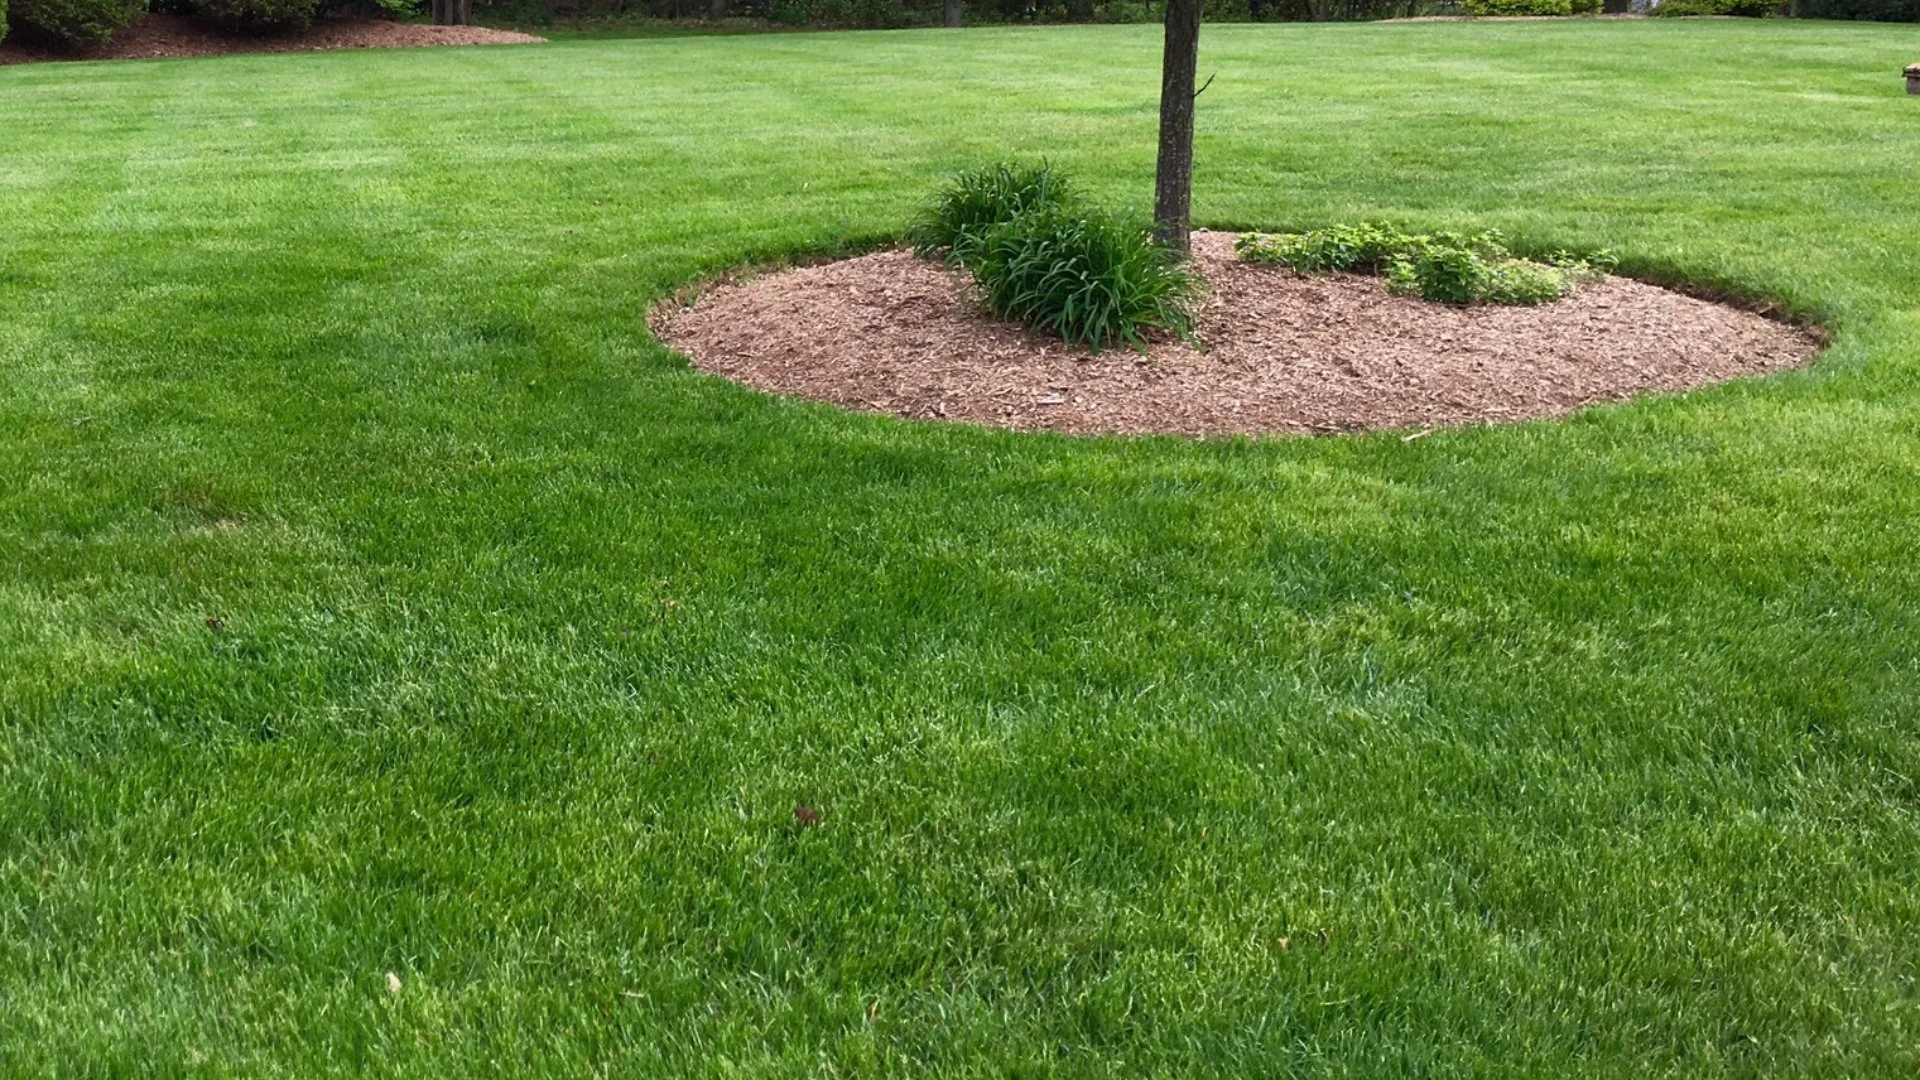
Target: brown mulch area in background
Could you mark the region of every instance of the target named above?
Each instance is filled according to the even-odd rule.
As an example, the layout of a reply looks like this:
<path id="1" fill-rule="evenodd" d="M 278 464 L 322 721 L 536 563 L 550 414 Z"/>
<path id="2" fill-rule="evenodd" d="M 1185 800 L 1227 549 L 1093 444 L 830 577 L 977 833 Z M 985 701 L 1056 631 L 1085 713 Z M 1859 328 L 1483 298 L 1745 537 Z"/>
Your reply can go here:
<path id="1" fill-rule="evenodd" d="M 653 316 L 656 334 L 705 370 L 763 390 L 898 416 L 1079 433 L 1165 433 L 1206 436 L 1432 427 L 1566 415 L 1587 405 L 1799 367 L 1813 359 L 1822 344 L 1814 332 L 1621 277 L 1608 277 L 1549 305 L 1457 308 L 1389 294 L 1378 278 L 1348 275 L 1308 277 L 1235 259 L 1230 234 L 1201 232 L 1194 239 L 1195 264 L 1210 285 L 1198 313 L 1198 349 L 1177 340 L 1095 354 L 1037 338 L 981 312 L 962 274 L 898 250 L 711 285 L 692 300 L 662 306 Z"/>
<path id="2" fill-rule="evenodd" d="M 156 58 L 363 48 L 542 43 L 547 39 L 532 35 L 472 26 L 450 27 L 355 19 L 321 19 L 306 31 L 282 36 L 223 35 L 191 20 L 174 15 L 151 14 L 118 32 L 111 43 L 103 49 L 82 53 L 60 52 L 10 40 L 0 44 L 0 65 L 46 61 Z"/>

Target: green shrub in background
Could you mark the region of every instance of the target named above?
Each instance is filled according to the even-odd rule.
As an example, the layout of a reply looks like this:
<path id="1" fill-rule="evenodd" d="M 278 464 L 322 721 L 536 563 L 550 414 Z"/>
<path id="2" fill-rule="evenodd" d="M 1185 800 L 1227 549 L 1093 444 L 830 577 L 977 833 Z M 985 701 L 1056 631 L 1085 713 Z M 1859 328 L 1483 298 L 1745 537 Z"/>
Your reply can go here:
<path id="1" fill-rule="evenodd" d="M 1795 0 L 1791 13 L 1797 17 L 1842 20 L 1864 20 L 1898 22 L 1920 22 L 1920 0 Z"/>
<path id="2" fill-rule="evenodd" d="M 1784 14 L 1780 0 L 1665 0 L 1651 10 L 1652 15 L 1670 17 L 1705 16 L 1772 17 Z"/>
<path id="3" fill-rule="evenodd" d="M 1544 263 L 1515 257 L 1497 232 L 1412 234 L 1388 224 L 1361 223 L 1296 234 L 1246 234 L 1237 241 L 1236 250 L 1243 260 L 1287 266 L 1300 273 L 1352 272 L 1384 275 L 1391 291 L 1437 302 L 1462 305 L 1474 303 L 1537 304 L 1563 297 L 1582 281 L 1602 275 L 1615 261 L 1607 252 L 1586 259 L 1561 251 Z"/>
<path id="4" fill-rule="evenodd" d="M 1481 17 L 1545 16 L 1568 16 L 1576 13 L 1576 6 L 1583 8 L 1579 13 L 1591 13 L 1585 9 L 1586 0 L 1577 5 L 1574 0 L 1464 0 L 1462 7 L 1468 14 Z M 1592 4 L 1592 12 L 1599 9 L 1599 4 Z"/>
<path id="5" fill-rule="evenodd" d="M 246 33 L 278 33 L 302 30 L 311 24 L 322 5 L 318 0 L 195 0 L 195 12 L 201 18 L 228 30 Z"/>
<path id="6" fill-rule="evenodd" d="M 1191 332 L 1191 302 L 1195 286 L 1186 264 L 1152 241 L 1148 226 L 1070 203 L 1032 209 L 978 231 L 961 232 L 953 252 L 970 272 L 990 311 L 1003 318 L 1019 320 L 1035 332 L 1057 335 L 1069 343 L 1098 349 L 1116 343 L 1143 345 L 1148 331 L 1159 330 L 1185 335 Z"/>
<path id="7" fill-rule="evenodd" d="M 775 25 L 845 27 L 871 29 L 898 28 L 931 21 L 920 17 L 899 0 L 766 0 L 762 16 Z M 739 15 L 754 11 L 754 6 L 733 5 L 728 9 Z"/>
<path id="8" fill-rule="evenodd" d="M 5 40 L 7 32 L 7 4 L 6 0 L 0 0 L 0 43 Z"/>
<path id="9" fill-rule="evenodd" d="M 13 0 L 8 20 L 16 32 L 25 31 L 28 36 L 37 36 L 63 48 L 81 50 L 103 47 L 116 32 L 140 18 L 147 10 L 146 0 Z"/>
<path id="10" fill-rule="evenodd" d="M 1047 164 L 1000 163 L 994 166 L 958 173 L 910 223 L 905 239 L 923 257 L 945 252 L 952 256 L 963 234 L 978 233 L 1030 210 L 1068 206 L 1077 200 L 1069 182 Z"/>

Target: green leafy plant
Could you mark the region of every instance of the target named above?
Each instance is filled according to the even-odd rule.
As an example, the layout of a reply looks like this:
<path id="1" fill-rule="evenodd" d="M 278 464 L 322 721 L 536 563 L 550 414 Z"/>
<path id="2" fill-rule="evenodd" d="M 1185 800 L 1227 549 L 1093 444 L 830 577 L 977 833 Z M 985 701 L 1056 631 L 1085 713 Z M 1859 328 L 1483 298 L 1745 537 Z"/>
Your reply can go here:
<path id="1" fill-rule="evenodd" d="M 1443 303 L 1539 304 L 1564 296 L 1580 283 L 1611 270 L 1613 259 L 1607 252 L 1586 259 L 1562 250 L 1543 263 L 1515 257 L 1498 232 L 1412 234 L 1388 224 L 1360 223 L 1295 234 L 1246 234 L 1235 244 L 1241 259 L 1283 265 L 1302 273 L 1352 272 L 1384 275 L 1392 291 Z"/>
<path id="2" fill-rule="evenodd" d="M 1078 200 L 1069 182 L 1044 162 L 1036 165 L 1005 162 L 957 174 L 916 216 L 907 230 L 906 240 L 923 258 L 944 252 L 951 258 L 965 234 L 980 234 L 1027 211 L 1066 207 Z"/>
<path id="3" fill-rule="evenodd" d="M 1480 291 L 1480 299 L 1491 304 L 1530 305 L 1550 302 L 1570 293 L 1582 278 L 1570 268 L 1554 266 L 1523 259 L 1509 259 L 1488 263 Z"/>
<path id="4" fill-rule="evenodd" d="M 1463 305 L 1479 302 L 1496 304 L 1525 305 L 1545 303 L 1566 295 L 1575 284 L 1571 270 L 1515 258 L 1489 259 L 1474 250 L 1438 244 L 1392 261 L 1386 274 L 1390 291 L 1444 303 Z"/>
<path id="5" fill-rule="evenodd" d="M 116 32 L 140 18 L 147 9 L 146 0 L 12 0 L 12 9 L 8 19 L 16 30 L 23 30 L 63 48 L 78 50 L 98 48 L 107 44 Z"/>
<path id="6" fill-rule="evenodd" d="M 1240 239 L 1238 249 L 1243 258 L 1253 261 L 1278 263 L 1304 273 L 1350 272 L 1377 273 L 1383 271 L 1387 262 L 1404 249 L 1409 239 L 1406 234 L 1390 226 L 1363 223 L 1333 227 L 1308 233 L 1269 235 L 1250 234 Z"/>
<path id="7" fill-rule="evenodd" d="M 1236 251 L 1247 261 L 1281 264 L 1303 273 L 1351 272 L 1373 274 L 1384 273 L 1392 261 L 1435 247 L 1461 248 L 1495 258 L 1509 255 L 1498 233 L 1459 234 L 1455 233 L 1411 234 L 1391 224 L 1365 222 L 1355 225 L 1341 225 L 1299 234 L 1245 234 L 1237 240 Z"/>
<path id="8" fill-rule="evenodd" d="M 1149 331 L 1158 330 L 1184 335 L 1191 332 L 1191 302 L 1195 284 L 1185 264 L 1152 241 L 1146 223 L 1122 219 L 1094 209 L 1071 205 L 1052 205 L 1029 210 L 981 229 L 962 230 L 952 252 L 971 274 L 989 310 L 999 316 L 1024 322 L 1032 330 L 1097 349 L 1114 343 L 1143 344 Z"/>
<path id="9" fill-rule="evenodd" d="M 1390 288 L 1393 292 L 1415 295 L 1437 302 L 1465 305 L 1483 297 L 1488 276 L 1488 264 L 1477 252 L 1461 247 L 1435 245 L 1392 259 L 1385 274 Z"/>

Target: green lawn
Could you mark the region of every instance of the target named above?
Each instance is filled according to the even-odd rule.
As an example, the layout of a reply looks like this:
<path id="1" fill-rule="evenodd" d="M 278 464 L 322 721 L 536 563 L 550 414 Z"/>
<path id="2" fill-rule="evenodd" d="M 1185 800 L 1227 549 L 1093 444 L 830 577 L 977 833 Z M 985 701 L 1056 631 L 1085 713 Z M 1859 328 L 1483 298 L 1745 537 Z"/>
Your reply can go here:
<path id="1" fill-rule="evenodd" d="M 1432 434 L 1211 442 L 1058 438 L 894 421 L 766 397 L 696 373 L 648 337 L 648 305 L 705 271 L 887 237 L 940 176 L 1006 152 L 1051 157 L 1106 199 L 1148 203 L 1158 82 L 1157 27 L 575 41 L 542 47 L 264 56 L 0 69 L 0 1074 L 822 1075 L 1759 1074 L 1913 1076 L 1920 1067 L 1920 109 L 1898 77 L 1920 54 L 1914 27 L 1761 22 L 1595 22 L 1207 28 L 1195 211 L 1205 225 L 1294 227 L 1379 216 L 1422 227 L 1502 227 L 1524 246 L 1616 247 L 1634 272 L 1775 298 L 1836 328 L 1835 346 L 1811 371 L 1520 426 Z"/>

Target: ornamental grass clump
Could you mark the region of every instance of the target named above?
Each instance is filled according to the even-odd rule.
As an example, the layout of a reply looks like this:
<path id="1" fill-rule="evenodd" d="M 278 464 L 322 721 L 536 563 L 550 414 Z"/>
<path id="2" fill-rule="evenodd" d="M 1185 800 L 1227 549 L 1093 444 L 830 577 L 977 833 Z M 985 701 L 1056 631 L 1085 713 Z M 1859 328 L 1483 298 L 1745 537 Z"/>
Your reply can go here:
<path id="1" fill-rule="evenodd" d="M 1389 224 L 1361 223 L 1296 234 L 1248 234 L 1237 240 L 1236 251 L 1243 260 L 1286 266 L 1300 273 L 1353 272 L 1385 276 L 1390 291 L 1454 305 L 1481 303 L 1524 305 L 1544 303 L 1566 296 L 1581 283 L 1602 276 L 1614 263 L 1608 253 L 1582 258 L 1562 251 L 1543 263 L 1514 256 L 1498 232 L 1411 234 Z"/>
<path id="2" fill-rule="evenodd" d="M 1023 322 L 1029 329 L 1097 350 L 1117 343 L 1143 347 L 1151 333 L 1191 334 L 1194 281 L 1186 262 L 1153 241 L 1148 223 L 1111 214 L 1082 200 L 1064 178 L 1049 167 L 1004 164 L 960 174 L 921 212 L 906 237 L 921 256 L 940 256 L 968 270 L 988 310 L 998 317 Z"/>
<path id="3" fill-rule="evenodd" d="M 1034 165 L 1002 163 L 957 174 L 917 215 L 907 230 L 906 241 L 922 258 L 943 255 L 952 260 L 957 242 L 967 233 L 977 234 L 1028 211 L 1069 206 L 1078 201 L 1069 181 L 1045 163 Z"/>
<path id="4" fill-rule="evenodd" d="M 1091 208 L 1060 206 L 1023 213 L 980 232 L 964 234 L 953 251 L 958 261 L 968 269 L 989 310 L 999 317 L 1021 321 L 1035 332 L 1057 335 L 1069 343 L 1097 349 L 1117 343 L 1144 346 L 1148 333 L 1157 330 L 1185 336 L 1191 332 L 1192 279 L 1185 264 L 1151 241 L 1148 226 Z"/>

